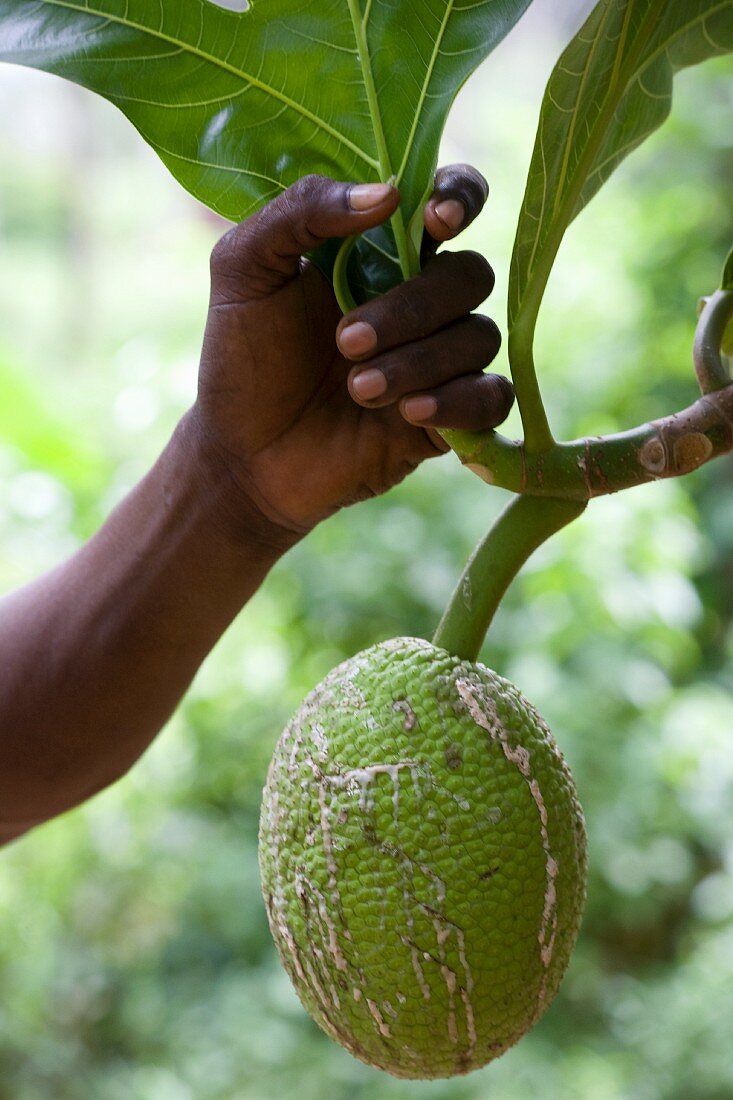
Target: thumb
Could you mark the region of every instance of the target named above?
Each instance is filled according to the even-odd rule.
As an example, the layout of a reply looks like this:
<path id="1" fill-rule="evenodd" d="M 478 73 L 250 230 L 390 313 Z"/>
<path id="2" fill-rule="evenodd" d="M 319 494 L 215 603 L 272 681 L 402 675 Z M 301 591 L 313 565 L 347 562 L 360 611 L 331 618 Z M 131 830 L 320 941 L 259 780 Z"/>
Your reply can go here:
<path id="1" fill-rule="evenodd" d="M 212 298 L 230 302 L 264 296 L 277 290 L 299 274 L 301 256 L 306 252 L 318 247 L 331 238 L 345 238 L 380 224 L 393 214 L 399 203 L 399 193 L 392 185 L 377 183 L 359 184 L 338 182 L 323 176 L 311 175 L 300 179 L 257 213 L 228 232 L 217 244 L 212 254 Z"/>

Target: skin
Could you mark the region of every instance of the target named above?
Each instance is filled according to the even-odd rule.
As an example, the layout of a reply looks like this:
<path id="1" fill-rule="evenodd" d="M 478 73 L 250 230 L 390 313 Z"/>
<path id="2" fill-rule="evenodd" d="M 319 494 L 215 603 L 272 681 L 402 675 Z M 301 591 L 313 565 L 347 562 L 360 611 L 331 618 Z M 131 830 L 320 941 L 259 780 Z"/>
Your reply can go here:
<path id="1" fill-rule="evenodd" d="M 493 288 L 493 273 L 484 259 L 471 251 L 435 255 L 438 243 L 451 239 L 481 211 L 489 188 L 476 170 L 460 165 L 440 171 L 426 211 L 422 275 L 342 317 L 329 284 L 302 256 L 330 237 L 347 237 L 388 220 L 400 201 L 396 189 L 306 177 L 220 240 L 212 253 L 210 306 L 204 338 L 197 399 L 180 422 L 159 460 L 86 545 L 64 564 L 2 600 L 0 619 L 0 844 L 74 806 L 123 776 L 170 717 L 207 653 L 260 585 L 275 562 L 317 523 L 346 505 L 388 490 L 425 459 L 448 450 L 435 428 L 489 429 L 505 419 L 514 398 L 508 381 L 482 371 L 495 357 L 501 339 L 492 320 L 472 314 Z"/>

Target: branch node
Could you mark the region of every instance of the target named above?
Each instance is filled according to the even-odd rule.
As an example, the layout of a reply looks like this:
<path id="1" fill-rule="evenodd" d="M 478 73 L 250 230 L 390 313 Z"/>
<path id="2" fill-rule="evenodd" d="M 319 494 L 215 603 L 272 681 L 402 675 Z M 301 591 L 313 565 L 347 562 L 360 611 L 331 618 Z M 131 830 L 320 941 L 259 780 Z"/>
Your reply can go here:
<path id="1" fill-rule="evenodd" d="M 465 464 L 466 468 L 470 470 L 488 484 L 493 485 L 495 482 L 492 472 L 487 466 L 476 463 L 469 462 Z"/>
<path id="2" fill-rule="evenodd" d="M 647 441 L 639 451 L 639 461 L 643 468 L 649 473 L 655 476 L 659 476 L 664 473 L 667 465 L 667 455 L 666 450 L 662 441 L 659 437 L 653 437 Z"/>
<path id="3" fill-rule="evenodd" d="M 683 474 L 693 471 L 703 464 L 713 455 L 713 444 L 707 436 L 698 432 L 693 432 L 680 437 L 674 444 L 674 460 L 676 472 Z"/>

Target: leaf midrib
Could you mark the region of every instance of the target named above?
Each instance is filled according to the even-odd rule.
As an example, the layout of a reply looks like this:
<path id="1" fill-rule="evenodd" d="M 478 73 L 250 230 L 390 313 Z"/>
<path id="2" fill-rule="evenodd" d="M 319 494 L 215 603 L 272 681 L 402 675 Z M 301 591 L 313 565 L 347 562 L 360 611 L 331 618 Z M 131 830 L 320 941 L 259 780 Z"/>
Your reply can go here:
<path id="1" fill-rule="evenodd" d="M 389 152 L 385 134 L 371 60 L 366 30 L 366 20 L 362 18 L 358 0 L 347 0 L 357 50 L 357 54 L 362 74 L 378 156 L 378 167 L 383 182 L 387 182 L 393 174 Z"/>
<path id="2" fill-rule="evenodd" d="M 254 76 L 221 59 L 209 54 L 200 48 L 173 36 L 138 23 L 132 20 L 96 10 L 86 5 L 76 4 L 68 0 L 40 0 L 43 3 L 101 18 L 138 31 L 148 36 L 168 43 L 243 80 L 267 94 L 280 101 L 350 150 L 373 169 L 378 170 L 380 164 L 353 141 L 301 104 Z"/>

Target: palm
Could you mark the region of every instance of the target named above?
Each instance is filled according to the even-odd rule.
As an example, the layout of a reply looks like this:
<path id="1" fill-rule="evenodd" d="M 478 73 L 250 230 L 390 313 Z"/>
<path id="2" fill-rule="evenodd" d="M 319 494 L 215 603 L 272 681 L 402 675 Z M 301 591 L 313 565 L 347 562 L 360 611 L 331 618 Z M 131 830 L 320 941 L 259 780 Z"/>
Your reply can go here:
<path id="1" fill-rule="evenodd" d="M 238 354 L 223 367 L 220 357 L 210 377 L 204 375 L 206 403 L 224 435 L 229 454 L 246 466 L 249 486 L 257 491 L 261 506 L 287 524 L 308 527 L 344 505 L 382 492 L 398 482 L 429 454 L 438 453 L 423 430 L 407 424 L 394 405 L 383 409 L 365 409 L 352 401 L 345 384 L 351 365 L 336 349 L 335 333 L 341 314 L 330 286 L 314 266 L 306 265 L 300 275 L 280 290 L 262 299 L 219 308 L 214 320 L 216 347 L 236 347 Z"/>

